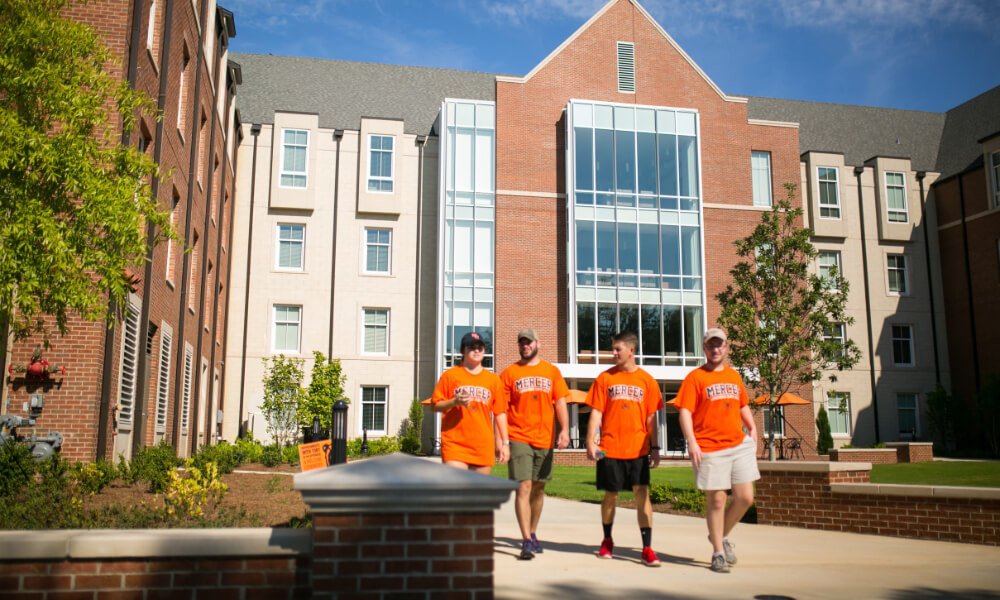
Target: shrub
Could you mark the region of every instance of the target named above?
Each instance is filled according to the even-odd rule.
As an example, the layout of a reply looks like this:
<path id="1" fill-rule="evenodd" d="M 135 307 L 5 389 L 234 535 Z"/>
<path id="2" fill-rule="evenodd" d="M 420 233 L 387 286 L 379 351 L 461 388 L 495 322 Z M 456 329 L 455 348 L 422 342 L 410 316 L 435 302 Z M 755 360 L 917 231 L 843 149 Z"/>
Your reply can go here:
<path id="1" fill-rule="evenodd" d="M 86 527 L 85 514 L 82 508 L 82 500 L 73 493 L 74 483 L 69 464 L 58 453 L 52 457 L 36 463 L 31 484 L 22 486 L 9 496 L 0 497 L 0 529 L 34 529 L 79 528 Z"/>
<path id="2" fill-rule="evenodd" d="M 411 404 L 408 417 L 403 423 L 401 428 L 400 445 L 402 451 L 411 454 L 417 454 L 421 452 L 421 445 L 422 425 L 424 413 L 424 409 L 419 398 L 415 398 Z"/>
<path id="3" fill-rule="evenodd" d="M 30 482 L 36 472 L 36 465 L 27 447 L 9 437 L 4 444 L 0 445 L 0 498 L 10 497 L 19 491 Z"/>
<path id="4" fill-rule="evenodd" d="M 199 518 L 203 516 L 205 507 L 214 506 L 220 502 L 228 490 L 226 484 L 222 483 L 220 478 L 221 474 L 214 462 L 207 462 L 204 468 L 195 467 L 194 460 L 189 460 L 185 463 L 187 470 L 187 477 L 181 477 L 176 469 L 170 472 L 167 491 L 164 497 L 164 502 L 167 519 L 178 520 L 185 518 Z"/>
<path id="5" fill-rule="evenodd" d="M 78 463 L 72 467 L 73 472 L 79 491 L 92 496 L 98 493 L 118 477 L 118 468 L 112 463 L 104 459 L 100 459 L 95 463 Z"/>
<path id="6" fill-rule="evenodd" d="M 273 467 L 281 463 L 282 457 L 280 448 L 276 444 L 264 447 L 262 450 L 260 461 L 264 466 Z"/>
<path id="7" fill-rule="evenodd" d="M 259 442 L 255 441 L 251 438 L 243 439 L 236 439 L 234 446 L 234 459 L 238 465 L 255 462 L 260 462 L 263 451 L 263 447 Z"/>
<path id="8" fill-rule="evenodd" d="M 833 446 L 833 442 L 830 424 L 828 414 L 825 408 L 821 404 L 816 419 L 817 433 L 817 454 L 822 455 L 826 455 Z"/>
<path id="9" fill-rule="evenodd" d="M 650 486 L 649 494 L 651 502 L 658 504 L 669 503 L 676 510 L 695 512 L 704 514 L 706 502 L 704 492 L 694 488 L 677 487 L 669 484 L 659 484 L 655 483 Z"/>
<path id="10" fill-rule="evenodd" d="M 388 436 L 380 438 L 369 438 L 367 441 L 368 449 L 367 456 L 374 456 L 399 452 L 401 448 L 399 438 L 392 436 Z M 347 458 L 361 458 L 361 448 L 363 438 L 355 438 L 347 441 Z"/>
<path id="11" fill-rule="evenodd" d="M 350 404 L 350 400 L 345 394 L 346 377 L 343 373 L 340 361 L 336 359 L 327 359 L 324 354 L 318 351 L 313 351 L 314 360 L 309 385 L 304 398 L 300 403 L 298 409 L 299 426 L 308 428 L 312 426 L 313 418 L 318 416 L 322 429 L 328 430 L 331 426 L 333 404 L 340 399 Z"/>
<path id="12" fill-rule="evenodd" d="M 281 454 L 282 461 L 291 465 L 295 465 L 299 464 L 299 459 L 298 446 L 294 445 L 290 445 L 283 448 Z"/>
<path id="13" fill-rule="evenodd" d="M 201 447 L 198 452 L 193 458 L 192 465 L 204 471 L 208 463 L 214 463 L 221 474 L 230 474 L 240 463 L 237 459 L 235 447 L 225 442 L 221 442 L 214 445 L 206 445 Z"/>
<path id="14" fill-rule="evenodd" d="M 150 484 L 149 490 L 154 493 L 161 493 L 167 489 L 170 474 L 179 464 L 175 448 L 162 441 L 157 445 L 140 449 L 129 463 L 130 476 L 136 481 L 144 481 Z"/>

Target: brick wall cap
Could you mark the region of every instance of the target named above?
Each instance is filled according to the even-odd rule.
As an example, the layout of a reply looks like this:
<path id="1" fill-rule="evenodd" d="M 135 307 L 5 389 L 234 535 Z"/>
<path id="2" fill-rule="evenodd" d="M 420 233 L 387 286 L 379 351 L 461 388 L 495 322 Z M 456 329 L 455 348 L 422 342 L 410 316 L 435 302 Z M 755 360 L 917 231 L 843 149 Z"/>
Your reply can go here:
<path id="1" fill-rule="evenodd" d="M 821 473 L 855 471 L 870 471 L 872 467 L 872 463 L 862 462 L 837 462 L 815 461 L 758 461 L 758 469 L 763 472 L 800 472 Z"/>
<path id="2" fill-rule="evenodd" d="M 911 447 L 928 447 L 933 446 L 933 442 L 907 442 L 886 442 L 887 448 Z"/>
<path id="3" fill-rule="evenodd" d="M 839 494 L 860 494 L 886 496 L 900 496 L 930 498 L 960 498 L 984 500 L 1000 500 L 1000 488 L 989 488 L 958 486 L 929 486 L 898 484 L 839 483 L 830 485 L 831 492 Z"/>
<path id="4" fill-rule="evenodd" d="M 428 460 L 401 453 L 296 474 L 294 478 L 294 488 L 299 491 L 313 514 L 362 513 L 491 512 L 505 502 L 518 484 L 509 480 L 446 466 L 435 460 Z"/>
<path id="5" fill-rule="evenodd" d="M 20 531 L 0 532 L 0 561 L 14 560 L 124 558 L 201 557 L 210 556 L 245 557 L 268 556 L 295 556 L 312 553 L 312 531 L 304 529 L 272 528 L 225 528 L 221 529 L 171 529 Z"/>

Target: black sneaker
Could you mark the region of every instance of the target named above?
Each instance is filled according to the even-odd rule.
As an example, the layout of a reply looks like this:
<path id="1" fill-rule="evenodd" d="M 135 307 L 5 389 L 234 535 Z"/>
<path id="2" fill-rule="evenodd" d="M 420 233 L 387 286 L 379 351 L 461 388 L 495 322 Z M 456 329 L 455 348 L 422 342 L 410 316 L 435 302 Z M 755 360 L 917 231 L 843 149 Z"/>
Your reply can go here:
<path id="1" fill-rule="evenodd" d="M 531 534 L 532 549 L 535 554 L 539 554 L 543 553 L 543 549 L 540 543 L 535 534 Z"/>
<path id="2" fill-rule="evenodd" d="M 530 560 L 534 558 L 534 553 L 532 552 L 533 546 L 531 539 L 525 539 L 522 544 L 522 548 L 518 557 L 519 560 Z"/>

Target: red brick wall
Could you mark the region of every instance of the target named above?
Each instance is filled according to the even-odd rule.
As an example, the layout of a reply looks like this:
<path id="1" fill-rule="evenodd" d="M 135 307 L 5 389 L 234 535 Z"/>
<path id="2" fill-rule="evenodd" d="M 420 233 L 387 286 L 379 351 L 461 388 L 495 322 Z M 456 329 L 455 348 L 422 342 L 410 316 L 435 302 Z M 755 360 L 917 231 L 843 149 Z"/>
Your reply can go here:
<path id="1" fill-rule="evenodd" d="M 829 455 L 832 462 L 865 462 L 875 464 L 894 464 L 898 462 L 898 452 L 894 449 L 866 449 L 861 448 L 857 449 L 831 449 Z"/>
<path id="2" fill-rule="evenodd" d="M 289 558 L 201 558 L 168 560 L 122 560 L 20 561 L 0 564 L 0 598 L 35 600 L 114 598 L 133 598 L 190 600 L 196 598 L 219 600 L 283 599 L 290 600 L 310 598 L 311 561 L 309 557 Z"/>
<path id="3" fill-rule="evenodd" d="M 493 512 L 468 514 L 429 514 L 425 513 L 317 515 L 314 521 L 314 598 L 336 598 L 359 592 L 380 593 L 382 598 L 440 598 L 447 591 L 449 598 L 491 598 L 493 587 Z"/>

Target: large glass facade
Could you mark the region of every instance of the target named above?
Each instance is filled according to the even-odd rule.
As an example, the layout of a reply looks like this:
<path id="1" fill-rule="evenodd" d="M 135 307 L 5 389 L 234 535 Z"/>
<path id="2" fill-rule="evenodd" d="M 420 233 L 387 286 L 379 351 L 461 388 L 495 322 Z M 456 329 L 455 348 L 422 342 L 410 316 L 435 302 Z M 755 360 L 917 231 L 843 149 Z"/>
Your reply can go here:
<path id="1" fill-rule="evenodd" d="M 702 262 L 702 227 L 699 176 L 698 115 L 695 111 L 580 101 L 571 101 L 568 108 L 567 163 L 570 167 L 570 278 L 574 337 L 572 351 L 577 363 L 611 363 L 611 335 L 627 329 L 640 335 L 639 362 L 646 365 L 694 366 L 702 363 L 700 336 L 704 328 L 704 272 Z"/>
<path id="2" fill-rule="evenodd" d="M 475 330 L 484 338 L 487 349 L 484 366 L 492 369 L 493 361 L 495 210 L 495 104 L 491 102 L 447 100 L 442 109 L 442 121 L 447 125 L 443 136 L 440 209 L 442 237 L 440 251 L 441 293 L 442 297 L 438 353 L 443 362 L 438 370 L 460 363 L 460 340 L 465 333 Z"/>

